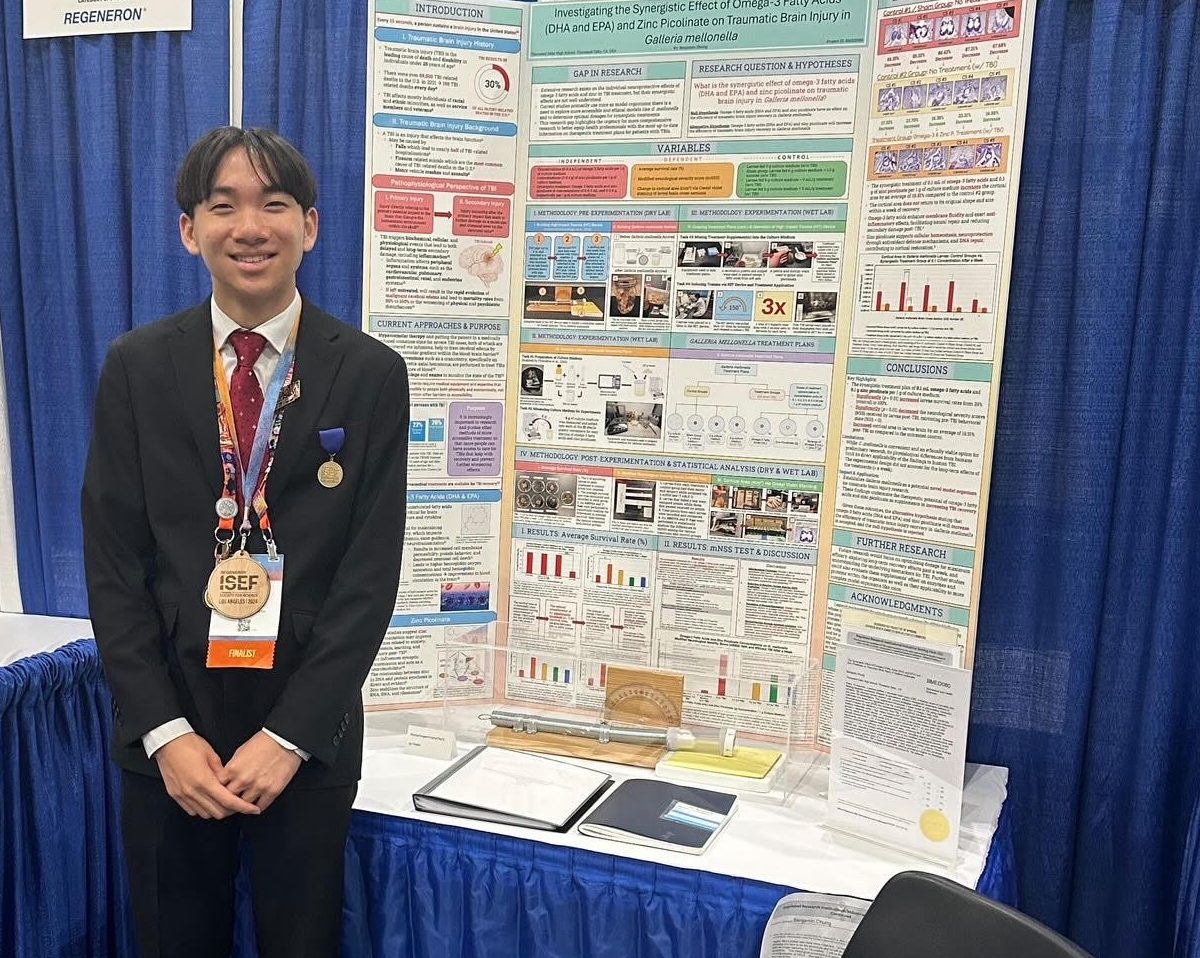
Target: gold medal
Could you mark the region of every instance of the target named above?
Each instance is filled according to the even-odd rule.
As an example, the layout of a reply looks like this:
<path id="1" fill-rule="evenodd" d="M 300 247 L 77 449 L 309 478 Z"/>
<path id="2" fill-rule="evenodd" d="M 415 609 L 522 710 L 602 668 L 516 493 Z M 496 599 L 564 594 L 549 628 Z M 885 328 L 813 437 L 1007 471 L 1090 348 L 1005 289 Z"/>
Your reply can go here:
<path id="1" fill-rule="evenodd" d="M 266 570 L 242 549 L 216 565 L 211 574 L 205 592 L 205 602 L 212 609 L 226 618 L 240 620 L 251 617 L 264 607 L 270 593 L 270 582 Z"/>
<path id="2" fill-rule="evenodd" d="M 335 460 L 331 459 L 319 467 L 317 475 L 318 481 L 323 487 L 332 489 L 338 486 L 342 481 L 344 473 L 342 467 Z"/>

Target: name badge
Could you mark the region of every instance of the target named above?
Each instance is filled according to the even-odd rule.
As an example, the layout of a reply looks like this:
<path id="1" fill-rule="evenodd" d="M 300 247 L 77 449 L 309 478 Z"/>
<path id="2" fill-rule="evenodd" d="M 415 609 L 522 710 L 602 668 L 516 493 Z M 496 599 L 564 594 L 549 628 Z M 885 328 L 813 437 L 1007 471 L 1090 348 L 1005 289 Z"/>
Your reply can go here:
<path id="1" fill-rule="evenodd" d="M 284 555 L 273 557 L 255 554 L 252 558 L 268 577 L 269 589 L 265 604 L 255 614 L 241 618 L 230 618 L 215 610 L 211 612 L 206 664 L 208 668 L 242 668 L 273 669 L 276 643 L 279 631 L 283 586 Z"/>

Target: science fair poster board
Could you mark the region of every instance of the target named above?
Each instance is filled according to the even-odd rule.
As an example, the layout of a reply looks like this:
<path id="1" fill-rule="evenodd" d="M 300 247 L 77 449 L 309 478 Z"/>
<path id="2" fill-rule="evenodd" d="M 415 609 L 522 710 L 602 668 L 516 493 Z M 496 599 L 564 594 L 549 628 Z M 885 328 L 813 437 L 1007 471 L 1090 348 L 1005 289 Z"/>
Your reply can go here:
<path id="1" fill-rule="evenodd" d="M 688 690 L 690 706 L 736 709 L 738 726 L 772 724 L 774 682 L 818 662 L 823 692 L 808 731 L 828 746 L 837 652 L 850 630 L 956 646 L 965 667 L 972 659 L 1033 19 L 1032 2 L 862 2 L 858 0 L 565 0 L 532 4 L 374 0 L 369 35 L 363 328 L 406 355 L 413 392 L 408 538 L 394 620 L 366 688 L 368 705 L 386 707 L 433 700 L 443 687 L 445 643 L 504 641 L 497 623 L 508 622 L 540 650 L 535 664 L 512 657 L 506 687 L 513 699 L 565 703 L 603 692 L 603 675 L 568 675 L 567 658 L 581 648 L 596 659 L 718 675 L 710 688 Z"/>
<path id="2" fill-rule="evenodd" d="M 162 31 L 186 31 L 191 29 L 192 0 L 47 0 L 23 0 L 23 35 L 25 39 L 122 33 Z"/>

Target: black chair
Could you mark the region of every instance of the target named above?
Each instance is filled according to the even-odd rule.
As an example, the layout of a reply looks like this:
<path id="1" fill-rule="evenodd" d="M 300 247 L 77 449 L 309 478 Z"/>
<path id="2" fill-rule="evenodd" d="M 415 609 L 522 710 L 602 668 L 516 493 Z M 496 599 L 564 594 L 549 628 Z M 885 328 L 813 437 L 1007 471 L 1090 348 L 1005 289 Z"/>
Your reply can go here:
<path id="1" fill-rule="evenodd" d="M 1021 912 L 993 901 L 949 879 L 910 870 L 896 875 L 886 884 L 870 906 L 845 951 L 844 958 L 1092 958 L 1088 953 Z"/>

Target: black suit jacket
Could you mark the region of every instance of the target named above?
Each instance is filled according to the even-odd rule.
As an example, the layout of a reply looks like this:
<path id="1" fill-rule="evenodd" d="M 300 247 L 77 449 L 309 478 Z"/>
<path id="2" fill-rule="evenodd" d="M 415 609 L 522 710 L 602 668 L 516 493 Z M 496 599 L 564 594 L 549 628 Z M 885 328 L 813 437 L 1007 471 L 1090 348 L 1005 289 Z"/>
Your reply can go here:
<path id="1" fill-rule="evenodd" d="M 157 775 L 157 764 L 145 756 L 140 736 L 170 720 L 184 715 L 224 760 L 263 726 L 310 753 L 291 787 L 339 786 L 357 781 L 361 767 L 362 715 L 360 690 L 394 609 L 404 533 L 409 397 L 406 365 L 396 352 L 304 302 L 294 360 L 301 396 L 286 408 L 267 494 L 276 542 L 285 559 L 282 617 L 273 670 L 207 669 L 205 663 L 210 613 L 202 595 L 213 564 L 215 506 L 221 487 L 210 304 L 206 303 L 127 334 L 112 343 L 101 373 L 82 498 L 85 560 L 91 619 L 116 709 L 112 753 L 119 766 L 130 771 Z M 347 434 L 338 458 L 345 480 L 334 490 L 317 483 L 317 469 L 326 459 L 317 430 L 341 426 Z M 247 549 L 262 553 L 264 546 L 256 529 Z"/>

